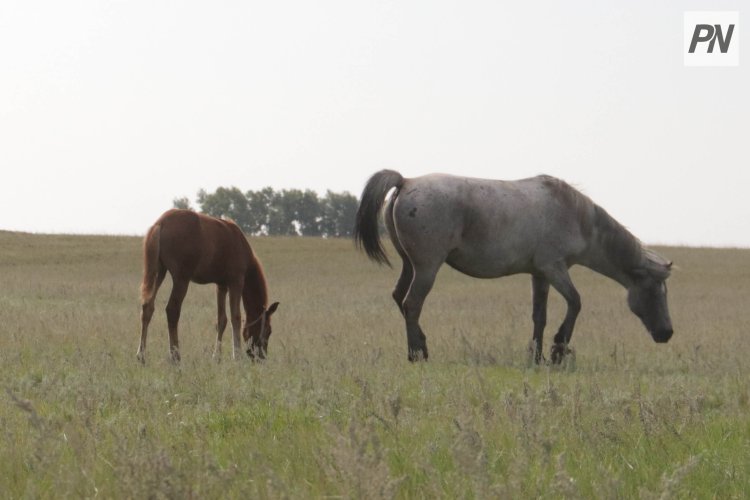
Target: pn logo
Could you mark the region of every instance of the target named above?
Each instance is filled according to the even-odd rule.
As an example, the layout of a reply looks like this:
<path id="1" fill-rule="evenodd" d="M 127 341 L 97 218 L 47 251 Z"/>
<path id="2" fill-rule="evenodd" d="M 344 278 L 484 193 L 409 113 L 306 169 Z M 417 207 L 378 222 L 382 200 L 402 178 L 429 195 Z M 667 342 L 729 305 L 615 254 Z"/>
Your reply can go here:
<path id="1" fill-rule="evenodd" d="M 684 66 L 739 66 L 739 13 L 735 11 L 686 11 L 684 15 Z"/>

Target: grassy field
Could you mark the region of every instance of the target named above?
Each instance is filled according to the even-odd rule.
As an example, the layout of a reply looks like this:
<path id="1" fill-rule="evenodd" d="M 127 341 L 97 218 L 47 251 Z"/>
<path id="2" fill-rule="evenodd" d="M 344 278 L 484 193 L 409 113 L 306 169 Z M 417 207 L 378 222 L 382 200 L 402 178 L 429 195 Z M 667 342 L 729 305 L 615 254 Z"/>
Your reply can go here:
<path id="1" fill-rule="evenodd" d="M 399 271 L 377 267 L 353 249 L 351 241 L 308 239 L 261 238 L 251 240 L 267 271 L 272 299 L 280 301 L 267 363 L 231 362 L 231 342 L 225 342 L 225 361 L 212 362 L 215 314 L 213 286 L 191 286 L 181 317 L 182 365 L 169 364 L 164 308 L 171 284 L 168 279 L 159 296 L 144 367 L 135 358 L 139 334 L 140 237 L 46 236 L 0 232 L 0 490 L 3 498 L 118 497 L 149 498 L 435 498 L 747 498 L 750 487 L 750 250 L 660 248 L 678 267 L 668 284 L 675 335 L 668 345 L 656 345 L 627 307 L 622 287 L 583 268 L 573 271 L 584 305 L 573 340 L 577 361 L 564 369 L 528 366 L 526 348 L 531 336 L 530 280 L 526 275 L 482 282 L 443 268 L 422 315 L 431 355 L 429 363 L 408 364 L 403 323 L 389 295 Z M 546 350 L 564 311 L 561 298 L 552 293 Z"/>

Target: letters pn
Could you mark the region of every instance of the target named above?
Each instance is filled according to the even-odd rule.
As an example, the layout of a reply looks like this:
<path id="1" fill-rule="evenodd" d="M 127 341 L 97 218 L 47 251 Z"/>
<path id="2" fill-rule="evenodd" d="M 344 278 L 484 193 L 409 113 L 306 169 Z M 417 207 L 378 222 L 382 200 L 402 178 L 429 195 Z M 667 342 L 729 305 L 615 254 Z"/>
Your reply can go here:
<path id="1" fill-rule="evenodd" d="M 694 53 L 698 42 L 709 42 L 707 53 L 713 53 L 715 43 L 718 39 L 719 46 L 721 53 L 727 53 L 735 25 L 730 23 L 725 38 L 720 24 L 713 25 L 707 24 L 697 24 L 694 31 L 689 49 L 689 53 Z"/>

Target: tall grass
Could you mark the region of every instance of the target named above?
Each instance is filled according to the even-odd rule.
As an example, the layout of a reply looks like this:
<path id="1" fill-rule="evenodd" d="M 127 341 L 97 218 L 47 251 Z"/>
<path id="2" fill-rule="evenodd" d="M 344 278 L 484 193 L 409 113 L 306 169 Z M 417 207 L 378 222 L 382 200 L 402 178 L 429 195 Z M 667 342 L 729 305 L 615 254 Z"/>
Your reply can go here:
<path id="1" fill-rule="evenodd" d="M 530 282 L 527 276 L 482 281 L 443 268 L 425 306 L 423 321 L 432 357 L 428 363 L 408 364 L 403 323 L 389 295 L 399 270 L 377 267 L 355 252 L 350 241 L 297 238 L 259 238 L 251 241 L 266 267 L 272 299 L 281 301 L 266 363 L 234 362 L 212 362 L 215 317 L 214 288 L 192 284 L 183 308 L 180 333 L 183 362 L 178 367 L 169 363 L 164 308 L 171 285 L 168 279 L 160 291 L 143 367 L 134 359 L 139 335 L 140 239 L 123 237 L 47 236 L 0 232 L 0 490 L 5 498 L 95 497 L 180 498 L 295 498 L 339 496 L 349 498 L 521 498 L 743 498 L 750 489 L 750 380 L 747 360 L 750 355 L 750 250 L 660 248 L 680 266 L 669 281 L 671 310 L 676 334 L 668 345 L 656 345 L 628 309 L 620 286 L 582 268 L 573 271 L 584 305 L 573 340 L 577 361 L 563 369 L 529 366 L 525 349 L 531 336 Z M 563 302 L 552 293 L 547 338 L 551 338 L 564 312 Z"/>

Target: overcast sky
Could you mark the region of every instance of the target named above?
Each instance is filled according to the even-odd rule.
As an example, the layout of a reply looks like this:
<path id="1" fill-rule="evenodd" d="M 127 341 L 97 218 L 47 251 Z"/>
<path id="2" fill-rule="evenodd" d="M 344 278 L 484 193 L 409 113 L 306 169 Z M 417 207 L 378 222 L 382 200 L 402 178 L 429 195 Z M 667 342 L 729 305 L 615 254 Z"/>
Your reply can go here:
<path id="1" fill-rule="evenodd" d="M 39 232 L 141 234 L 177 198 L 220 186 L 292 188 L 360 192 L 368 176 L 382 168 L 397 169 L 407 177 L 436 172 L 510 180 L 545 173 L 560 176 L 586 193 L 647 243 L 750 247 L 750 50 L 743 38 L 739 67 L 683 67 L 683 13 L 687 10 L 739 10 L 741 29 L 750 18 L 739 2 L 581 2 L 351 1 L 116 1 L 2 0 L 0 8 L 0 229 Z"/>

